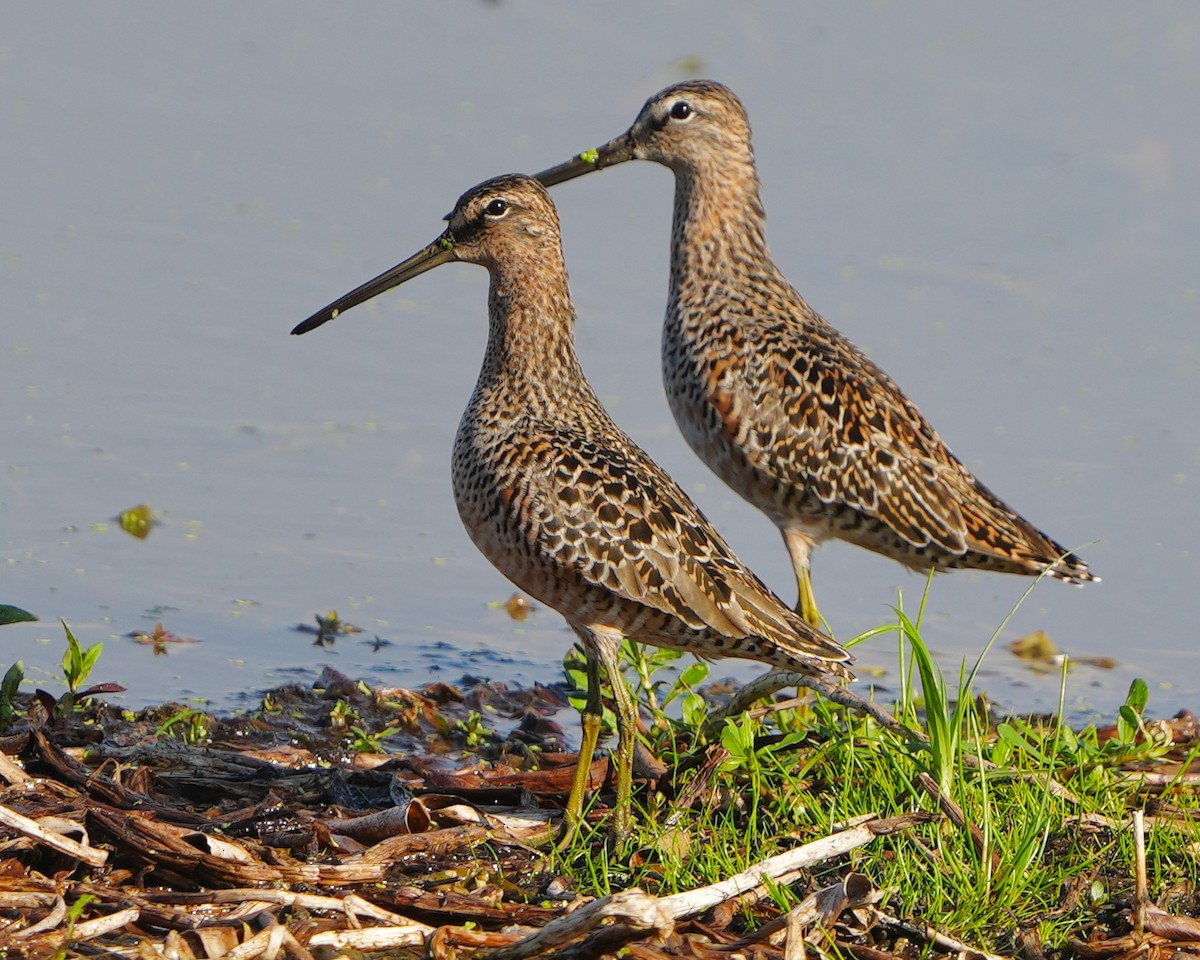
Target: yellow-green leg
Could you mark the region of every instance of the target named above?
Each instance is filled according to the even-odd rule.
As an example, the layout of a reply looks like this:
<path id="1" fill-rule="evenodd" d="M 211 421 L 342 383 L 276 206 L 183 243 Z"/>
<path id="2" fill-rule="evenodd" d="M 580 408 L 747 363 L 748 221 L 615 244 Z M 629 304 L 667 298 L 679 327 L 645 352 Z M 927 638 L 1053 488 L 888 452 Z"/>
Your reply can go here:
<path id="1" fill-rule="evenodd" d="M 583 821 L 583 804 L 588 785 L 589 775 L 603 717 L 603 709 L 600 689 L 599 660 L 590 638 L 581 633 L 584 640 L 588 694 L 582 717 L 582 740 L 572 786 L 564 816 L 570 838 Z"/>
<path id="2" fill-rule="evenodd" d="M 600 684 L 600 665 L 604 666 L 612 689 L 616 708 L 618 741 L 613 761 L 616 775 L 616 800 L 612 830 L 619 837 L 628 836 L 632 826 L 632 771 L 637 719 L 635 704 L 620 672 L 618 651 L 621 635 L 607 628 L 575 628 L 585 648 L 588 695 L 582 719 L 583 733 L 579 757 L 565 814 L 569 838 L 583 821 L 583 805 L 588 783 L 588 777 L 603 717 L 603 706 Z"/>
<path id="3" fill-rule="evenodd" d="M 810 554 L 815 541 L 810 534 L 798 527 L 781 528 L 781 532 L 790 556 L 798 587 L 799 594 L 795 611 L 810 624 L 818 629 L 822 629 L 822 619 L 818 610 L 812 585 L 809 566 Z"/>
<path id="4" fill-rule="evenodd" d="M 817 607 L 809 571 L 806 566 L 800 572 L 798 577 L 799 597 L 795 611 L 816 629 L 822 629 L 822 619 Z"/>
<path id="5" fill-rule="evenodd" d="M 637 719 L 636 706 L 620 671 L 619 654 L 620 637 L 609 634 L 597 637 L 598 652 L 607 674 L 612 691 L 616 708 L 618 741 L 615 755 L 616 779 L 616 800 L 612 830 L 615 836 L 621 840 L 630 835 L 632 828 L 632 772 L 637 730 Z"/>

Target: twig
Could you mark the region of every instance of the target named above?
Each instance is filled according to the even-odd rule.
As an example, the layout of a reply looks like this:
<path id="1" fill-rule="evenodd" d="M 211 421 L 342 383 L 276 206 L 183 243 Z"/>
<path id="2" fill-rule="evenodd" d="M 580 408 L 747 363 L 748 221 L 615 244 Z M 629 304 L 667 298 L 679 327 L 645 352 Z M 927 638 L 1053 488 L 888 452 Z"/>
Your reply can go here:
<path id="1" fill-rule="evenodd" d="M 1135 936 L 1142 937 L 1146 927 L 1146 911 L 1148 900 L 1148 891 L 1145 842 L 1144 811 L 1139 809 L 1132 812 L 1132 828 L 1134 833 L 1135 851 L 1135 883 L 1134 928 Z"/>
<path id="2" fill-rule="evenodd" d="M 927 738 L 920 732 L 907 727 L 881 705 L 857 694 L 830 676 L 814 676 L 799 672 L 775 669 L 757 678 L 741 688 L 723 708 L 709 717 L 704 729 L 705 735 L 711 738 L 720 730 L 726 718 L 740 715 L 755 701 L 772 695 L 779 690 L 792 686 L 808 688 L 839 704 L 871 717 L 883 727 L 898 736 L 928 742 Z"/>
<path id="3" fill-rule="evenodd" d="M 284 927 L 274 922 L 253 936 L 227 951 L 225 956 L 234 960 L 249 960 L 260 957 L 274 958 L 278 956 L 283 940 Z"/>
<path id="4" fill-rule="evenodd" d="M 334 930 L 323 931 L 313 935 L 308 942 L 308 947 L 318 947 L 340 952 L 349 949 L 370 952 L 392 949 L 421 946 L 425 941 L 425 933 L 419 929 L 398 927 L 373 927 L 369 928 Z"/>
<path id="5" fill-rule="evenodd" d="M 702 888 L 672 895 L 662 898 L 662 906 L 677 920 L 693 916 L 750 890 L 767 880 L 771 880 L 794 870 L 843 855 L 870 842 L 880 835 L 910 826 L 925 818 L 909 815 L 885 820 L 874 820 L 771 857 L 730 878 Z"/>
<path id="6" fill-rule="evenodd" d="M 673 931 L 675 921 L 693 916 L 757 887 L 766 881 L 786 875 L 802 867 L 843 855 L 882 835 L 893 833 L 928 819 L 928 815 L 919 813 L 859 824 L 844 831 L 764 860 L 745 871 L 720 882 L 695 890 L 657 898 L 635 888 L 602 898 L 550 923 L 519 941 L 488 953 L 488 960 L 520 960 L 547 953 L 583 936 L 590 938 L 573 950 L 573 954 L 588 956 L 615 952 L 626 944 L 651 936 L 666 937 Z M 611 917 L 618 921 L 610 925 L 600 926 Z"/>
<path id="7" fill-rule="evenodd" d="M 1064 817 L 1063 825 L 1077 823 L 1082 829 L 1096 831 L 1106 829 L 1118 832 L 1127 829 L 1128 824 L 1119 819 L 1101 814 L 1091 812 Z M 1190 820 L 1167 816 L 1143 816 L 1143 827 L 1151 830 L 1171 828 L 1191 832 L 1196 825 Z"/>
<path id="8" fill-rule="evenodd" d="M 285 949 L 285 953 L 296 960 L 314 960 L 314 956 L 305 946 L 300 943 L 290 929 L 286 926 L 282 926 L 283 932 L 283 945 Z"/>
<path id="9" fill-rule="evenodd" d="M 492 951 L 486 955 L 491 960 L 519 960 L 540 955 L 585 935 L 600 934 L 604 939 L 604 952 L 614 952 L 626 943 L 650 936 L 666 937 L 673 931 L 674 921 L 663 901 L 636 888 L 630 889 L 598 899 L 565 916 L 555 920 L 516 943 Z M 601 926 L 609 917 L 618 921 L 610 926 Z"/>
<path id="10" fill-rule="evenodd" d="M 110 914 L 64 927 L 62 921 L 66 918 L 67 910 L 57 910 L 37 924 L 13 935 L 12 940 L 29 941 L 21 945 L 23 949 L 28 949 L 30 955 L 40 955 L 51 956 L 69 943 L 74 944 L 103 937 L 137 921 L 141 911 L 133 906 Z M 52 929 L 48 929 L 48 922 L 53 919 Z"/>
<path id="11" fill-rule="evenodd" d="M 39 921 L 12 934 L 14 939 L 26 939 L 41 935 L 58 927 L 67 916 L 67 906 L 62 896 L 54 895 L 52 899 L 52 909 Z M 9 902 L 10 898 L 5 896 L 5 900 Z M 19 906 L 25 906 L 22 902 Z M 17 902 L 11 905 L 16 906 Z"/>
<path id="12" fill-rule="evenodd" d="M 813 926 L 829 927 L 847 909 L 854 909 L 879 902 L 883 895 L 864 875 L 852 872 L 841 881 L 814 891 L 784 916 L 770 920 L 755 931 L 734 942 L 724 945 L 722 949 L 731 953 L 739 952 L 752 945 L 766 942 L 774 946 L 779 946 L 781 934 L 787 938 L 784 943 L 785 953 L 790 950 L 793 936 L 802 936 L 802 931 Z M 782 883 L 787 875 L 776 881 Z"/>
<path id="13" fill-rule="evenodd" d="M 91 920 L 75 923 L 71 932 L 71 941 L 81 941 L 95 939 L 110 933 L 114 933 L 129 924 L 135 923 L 139 919 L 140 911 L 135 907 L 131 907 L 100 917 Z"/>
<path id="14" fill-rule="evenodd" d="M 142 897 L 147 902 L 186 906 L 201 905 L 210 906 L 254 902 L 310 911 L 324 911 L 343 914 L 352 925 L 362 918 L 418 931 L 422 937 L 432 932 L 435 928 L 372 903 L 353 893 L 338 897 L 264 888 L 235 888 L 197 893 L 148 893 Z"/>
<path id="15" fill-rule="evenodd" d="M 73 840 L 57 832 L 46 829 L 37 822 L 20 814 L 6 806 L 0 805 L 0 824 L 7 826 L 59 852 L 84 862 L 90 866 L 99 867 L 108 860 L 108 852 Z"/>
<path id="16" fill-rule="evenodd" d="M 25 783 L 33 778 L 5 753 L 0 750 L 0 778 L 11 784 Z"/>
<path id="17" fill-rule="evenodd" d="M 784 960 L 807 960 L 807 954 L 804 937 L 805 921 L 798 908 L 792 910 L 787 914 L 786 937 L 784 952 Z"/>
<path id="18" fill-rule="evenodd" d="M 1130 771 L 1122 771 L 1122 776 L 1131 781 L 1139 781 L 1149 787 L 1162 788 L 1177 786 L 1186 787 L 1195 787 L 1200 784 L 1200 772 L 1168 773 L 1149 771 L 1128 770 Z"/>
<path id="19" fill-rule="evenodd" d="M 867 907 L 872 916 L 879 922 L 917 936 L 929 942 L 948 950 L 975 955 L 986 960 L 1011 960 L 1005 956 L 991 953 L 969 945 L 937 930 L 929 926 L 901 920 L 873 907 Z"/>

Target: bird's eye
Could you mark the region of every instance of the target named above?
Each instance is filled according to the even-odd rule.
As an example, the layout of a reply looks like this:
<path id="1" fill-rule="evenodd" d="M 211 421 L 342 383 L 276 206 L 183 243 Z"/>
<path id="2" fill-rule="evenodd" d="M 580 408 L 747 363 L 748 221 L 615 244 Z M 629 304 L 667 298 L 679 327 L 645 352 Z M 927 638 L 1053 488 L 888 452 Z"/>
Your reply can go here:
<path id="1" fill-rule="evenodd" d="M 682 99 L 673 103 L 670 110 L 670 117 L 675 120 L 682 121 L 689 119 L 693 115 L 693 110 L 690 104 Z"/>
<path id="2" fill-rule="evenodd" d="M 499 219 L 506 215 L 510 209 L 509 203 L 503 199 L 498 198 L 492 200 L 486 207 L 484 212 L 487 217 L 494 219 Z"/>

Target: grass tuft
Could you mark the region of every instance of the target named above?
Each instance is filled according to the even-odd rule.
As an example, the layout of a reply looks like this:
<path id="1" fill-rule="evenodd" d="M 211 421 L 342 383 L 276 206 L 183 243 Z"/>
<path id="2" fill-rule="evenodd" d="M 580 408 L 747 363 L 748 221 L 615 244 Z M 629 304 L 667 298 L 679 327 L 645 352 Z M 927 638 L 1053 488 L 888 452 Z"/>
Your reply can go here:
<path id="1" fill-rule="evenodd" d="M 1002 951 L 1016 949 L 1019 934 L 1035 931 L 1048 948 L 1081 937 L 1133 897 L 1134 842 L 1127 825 L 1134 810 L 1169 802 L 1171 815 L 1152 818 L 1146 839 L 1151 897 L 1162 902 L 1200 903 L 1200 802 L 1186 774 L 1200 747 L 1175 758 L 1176 778 L 1154 788 L 1138 772 L 1161 763 L 1174 748 L 1170 726 L 1146 719 L 1148 687 L 1136 680 L 1110 728 L 1072 730 L 1064 720 L 1068 675 L 1065 661 L 1060 674 L 1058 712 L 1051 717 L 993 719 L 975 686 L 981 665 L 1007 621 L 996 629 L 969 670 L 964 662 L 952 684 L 921 637 L 921 619 L 928 597 L 928 583 L 914 617 L 897 604 L 896 623 L 886 628 L 896 636 L 901 677 L 895 714 L 928 739 L 900 738 L 828 701 L 805 699 L 786 709 L 752 712 L 727 721 L 717 743 L 702 742 L 703 715 L 690 700 L 704 672 L 691 667 L 672 682 L 655 676 L 673 657 L 627 649 L 628 674 L 643 706 L 645 744 L 669 769 L 656 789 L 640 791 L 634 835 L 624 847 L 613 849 L 599 829 L 559 855 L 584 892 L 600 895 L 633 885 L 664 895 L 712 883 L 791 846 L 816 838 L 868 812 L 885 817 L 921 810 L 959 812 L 877 841 L 812 878 L 815 884 L 832 880 L 852 867 L 889 893 L 889 913 L 926 920 L 969 943 Z M 779 911 L 796 903 L 795 892 L 777 884 L 766 895 Z"/>

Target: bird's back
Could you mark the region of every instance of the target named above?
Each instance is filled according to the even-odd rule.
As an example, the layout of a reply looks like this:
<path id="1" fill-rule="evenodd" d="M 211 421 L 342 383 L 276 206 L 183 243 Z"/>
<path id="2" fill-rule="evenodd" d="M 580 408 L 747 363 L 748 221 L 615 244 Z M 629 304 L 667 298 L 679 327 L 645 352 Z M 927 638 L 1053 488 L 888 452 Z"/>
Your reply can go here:
<path id="1" fill-rule="evenodd" d="M 703 514 L 670 477 L 611 421 L 586 383 L 550 389 L 555 401 L 522 402 L 518 396 L 528 385 L 480 384 L 465 414 L 456 439 L 453 462 L 455 498 L 464 524 L 475 543 L 494 565 L 522 589 L 578 625 L 612 627 L 634 641 L 685 650 L 707 657 L 739 656 L 801 671 L 843 673 L 848 654 L 788 609 L 736 556 Z"/>
<path id="2" fill-rule="evenodd" d="M 689 444 L 723 480 L 780 525 L 799 523 L 807 528 L 814 541 L 835 537 L 872 549 L 918 569 L 961 566 L 1033 574 L 1048 566 L 1064 580 L 1090 579 L 1082 562 L 1003 503 L 956 458 L 919 410 L 888 375 L 819 315 L 780 277 L 764 273 L 732 286 L 705 285 L 716 296 L 673 298 L 663 333 L 663 373 L 671 408 Z"/>

